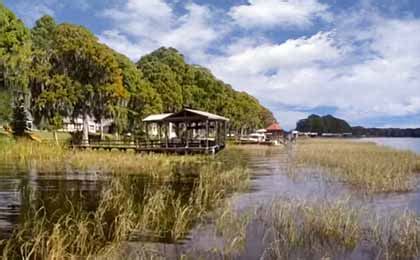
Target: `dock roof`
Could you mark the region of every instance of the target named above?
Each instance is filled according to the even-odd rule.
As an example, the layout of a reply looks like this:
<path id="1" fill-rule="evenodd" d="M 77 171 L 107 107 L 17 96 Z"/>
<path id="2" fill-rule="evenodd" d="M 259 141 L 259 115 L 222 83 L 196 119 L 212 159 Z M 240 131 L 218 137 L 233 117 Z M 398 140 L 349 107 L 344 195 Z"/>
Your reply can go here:
<path id="1" fill-rule="evenodd" d="M 229 119 L 225 117 L 214 114 L 208 112 L 197 110 L 185 108 L 179 112 L 175 113 L 171 113 L 159 114 L 150 115 L 143 119 L 143 122 L 149 122 L 170 121 L 174 120 L 177 121 L 182 121 L 185 117 L 190 118 L 192 117 L 206 119 L 210 120 L 225 121 L 229 121 Z"/>
<path id="2" fill-rule="evenodd" d="M 165 113 L 161 114 L 153 114 L 148 116 L 141 121 L 145 122 L 154 122 L 161 121 L 167 117 L 173 114 L 174 113 Z"/>

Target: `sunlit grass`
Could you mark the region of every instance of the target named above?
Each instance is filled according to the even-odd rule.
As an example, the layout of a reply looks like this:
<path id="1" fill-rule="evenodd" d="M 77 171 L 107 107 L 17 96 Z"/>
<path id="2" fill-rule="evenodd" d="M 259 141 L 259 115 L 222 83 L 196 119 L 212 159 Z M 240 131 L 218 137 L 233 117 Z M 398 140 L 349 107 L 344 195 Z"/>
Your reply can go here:
<path id="1" fill-rule="evenodd" d="M 420 255 L 420 217 L 416 214 L 407 212 L 403 214 L 398 213 L 385 217 L 376 215 L 368 210 L 350 205 L 348 199 L 335 202 L 314 202 L 291 200 L 278 200 L 270 207 L 264 210 L 263 218 L 274 238 L 265 252 L 267 259 L 326 258 L 334 258 L 338 256 L 350 255 L 354 252 L 361 249 L 361 245 L 369 246 L 363 250 L 375 259 L 414 259 Z"/>
<path id="2" fill-rule="evenodd" d="M 416 183 L 413 178 L 420 170 L 420 157 L 413 153 L 408 151 L 400 151 L 370 143 L 340 140 L 315 140 L 311 139 L 298 143 L 296 154 L 297 163 L 312 166 L 318 166 L 330 169 L 331 173 L 342 177 L 344 181 L 361 188 L 369 192 L 384 192 L 407 191 L 412 189 Z"/>
<path id="3" fill-rule="evenodd" d="M 195 162 L 198 163 L 206 159 L 204 156 L 187 156 L 183 157 L 179 156 L 160 155 L 156 154 L 144 155 L 137 154 L 133 152 L 106 151 L 88 150 L 84 151 L 71 149 L 63 145 L 58 146 L 53 143 L 40 143 L 23 140 L 16 141 L 9 139 L 4 139 L 1 144 L 0 149 L 0 163 L 23 170 L 34 170 L 40 173 L 56 173 L 79 172 L 90 172 L 120 174 L 145 174 L 156 177 L 167 177 L 175 172 L 170 170 L 178 164 Z"/>
<path id="4" fill-rule="evenodd" d="M 125 177 L 115 177 L 111 179 L 106 189 L 104 189 L 97 210 L 93 212 L 81 211 L 76 205 L 70 205 L 70 209 L 67 213 L 60 212 L 58 220 L 48 216 L 43 208 L 32 207 L 27 213 L 25 221 L 17 228 L 11 238 L 2 242 L 3 252 L 3 258 L 46 259 L 73 259 L 78 258 L 89 259 L 106 258 L 113 255 L 118 255 L 125 241 L 133 240 L 158 241 L 169 239 L 175 241 L 184 238 L 194 223 L 205 217 L 207 213 L 220 205 L 229 193 L 248 188 L 249 174 L 246 169 L 241 166 L 233 166 L 225 168 L 218 161 L 203 163 L 198 170 L 199 174 L 194 181 L 193 188 L 188 198 L 183 198 L 168 187 L 164 186 L 155 191 L 150 190 L 141 197 L 135 196 L 136 183 Z M 68 200 L 62 203 L 70 203 Z M 147 256 L 147 252 L 142 252 Z"/>

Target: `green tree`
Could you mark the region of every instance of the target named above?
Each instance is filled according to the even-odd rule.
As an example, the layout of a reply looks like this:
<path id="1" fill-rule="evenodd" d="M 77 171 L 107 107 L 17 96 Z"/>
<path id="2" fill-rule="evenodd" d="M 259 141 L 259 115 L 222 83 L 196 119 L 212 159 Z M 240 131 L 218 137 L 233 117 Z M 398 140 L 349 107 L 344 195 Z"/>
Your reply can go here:
<path id="1" fill-rule="evenodd" d="M 96 115 L 99 120 L 112 116 L 113 108 L 121 99 L 126 97 L 126 92 L 123 86 L 121 71 L 113 52 L 109 48 L 104 45 L 99 43 L 97 38 L 93 34 L 83 27 L 67 24 L 60 24 L 54 32 L 54 38 L 53 45 L 55 54 L 52 60 L 53 68 L 54 73 L 64 75 L 72 81 L 75 89 L 70 93 L 75 94 L 72 113 L 74 117 L 82 116 L 84 120 L 83 142 L 88 142 L 88 129 L 87 124 L 88 116 Z"/>
<path id="2" fill-rule="evenodd" d="M 119 66 L 122 71 L 123 81 L 123 85 L 128 93 L 128 98 L 124 100 L 119 107 L 121 112 L 120 115 L 121 119 L 119 120 L 121 125 L 125 125 L 123 129 L 133 132 L 137 132 L 141 129 L 142 123 L 142 119 L 146 116 L 155 113 L 162 113 L 162 100 L 150 83 L 144 79 L 141 71 L 137 69 L 136 65 L 126 57 L 118 53 L 115 53 Z"/>
<path id="3" fill-rule="evenodd" d="M 2 90 L 1 92 L 0 90 L 0 123 L 6 123 L 6 124 L 11 121 L 13 112 L 12 105 L 11 107 L 12 101 L 12 97 L 10 93 L 6 90 Z"/>
<path id="4" fill-rule="evenodd" d="M 52 67 L 51 60 L 54 54 L 53 43 L 54 32 L 57 26 L 53 18 L 49 16 L 44 16 L 37 21 L 31 31 L 32 45 L 32 59 L 30 75 L 30 84 L 32 99 L 31 105 L 35 123 L 42 128 L 46 127 L 49 128 L 48 124 L 51 122 L 53 115 L 48 110 L 52 110 L 56 106 L 50 107 L 47 106 L 52 102 L 45 102 L 45 95 L 42 97 L 44 91 L 51 91 L 54 87 L 56 78 L 52 75 Z M 61 98 L 66 99 L 66 95 L 60 97 L 54 95 L 57 99 Z M 36 103 L 41 100 L 41 105 Z M 60 93 L 66 94 L 61 90 Z M 53 85 L 52 87 L 46 84 Z"/>
<path id="5" fill-rule="evenodd" d="M 27 100 L 29 99 L 28 84 L 28 75 L 29 69 L 31 48 L 30 41 L 30 36 L 29 32 L 21 20 L 17 19 L 17 17 L 0 2 L 0 91 L 3 99 L 11 103 L 3 106 L 2 110 L 5 115 L 2 119 L 9 119 L 12 106 L 12 100 L 17 98 L 18 94 L 24 94 Z"/>
<path id="6" fill-rule="evenodd" d="M 16 136 L 20 136 L 20 137 L 25 135 L 25 133 L 28 129 L 27 123 L 28 119 L 23 98 L 19 98 L 16 102 L 14 107 L 13 116 L 13 120 L 11 126 L 12 126 L 13 134 Z"/>

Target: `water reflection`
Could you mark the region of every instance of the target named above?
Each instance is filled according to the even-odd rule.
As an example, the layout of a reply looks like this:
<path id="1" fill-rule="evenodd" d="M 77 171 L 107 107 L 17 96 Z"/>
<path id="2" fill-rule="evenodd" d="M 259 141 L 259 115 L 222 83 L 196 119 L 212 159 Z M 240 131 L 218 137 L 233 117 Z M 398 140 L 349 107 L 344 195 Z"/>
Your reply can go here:
<path id="1" fill-rule="evenodd" d="M 69 203 L 63 203 L 69 201 L 76 205 L 82 210 L 90 211 L 96 208 L 105 178 L 101 178 L 78 174 L 61 176 L 48 175 L 44 176 L 39 176 L 33 173 L 25 175 L 16 175 L 4 173 L 0 175 L 0 239 L 7 238 L 17 224 L 22 223 L 28 217 L 27 212 L 30 207 L 37 208 L 44 207 L 47 214 L 52 217 L 53 213 L 66 212 L 69 210 Z"/>

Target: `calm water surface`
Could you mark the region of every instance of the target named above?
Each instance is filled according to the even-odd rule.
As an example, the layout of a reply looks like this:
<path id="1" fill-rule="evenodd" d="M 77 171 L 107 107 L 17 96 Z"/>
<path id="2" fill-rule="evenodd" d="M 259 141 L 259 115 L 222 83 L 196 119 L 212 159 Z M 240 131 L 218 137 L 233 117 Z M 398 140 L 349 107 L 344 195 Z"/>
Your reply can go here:
<path id="1" fill-rule="evenodd" d="M 353 203 L 367 208 L 380 214 L 385 214 L 408 209 L 420 213 L 420 189 L 405 193 L 393 193 L 370 195 L 366 195 L 344 183 L 334 179 L 321 169 L 295 168 L 291 167 L 295 150 L 277 147 L 264 149 L 258 147 L 241 154 L 241 159 L 246 161 L 252 173 L 251 190 L 246 193 L 234 194 L 230 200 L 235 210 L 241 212 L 269 205 L 277 198 L 286 199 L 300 199 L 312 201 L 329 201 L 333 202 L 351 196 Z M 49 211 L 66 210 L 63 201 L 68 200 L 75 204 L 79 205 L 82 210 L 95 211 L 107 178 L 100 175 L 92 174 L 40 175 L 34 172 L 16 174 L 11 167 L 0 166 L 0 220 L 0 239 L 7 237 L 16 225 L 24 221 L 24 216 L 29 207 L 44 205 Z M 193 228 L 187 238 L 180 244 L 173 244 L 170 240 L 160 244 L 162 254 L 176 260 L 181 254 L 192 251 L 205 258 L 218 259 L 218 255 L 212 255 L 211 250 L 223 245 L 223 241 L 214 230 L 213 223 L 199 225 Z M 256 224 L 249 227 L 245 250 L 237 259 L 258 259 L 264 249 L 264 228 Z M 162 187 L 168 187 L 177 193 L 189 195 L 192 189 L 192 182 L 159 184 L 152 185 L 146 180 L 133 175 L 133 181 L 138 183 L 136 190 L 139 199 L 150 189 L 158 189 Z M 363 140 L 372 141 L 402 149 L 412 149 L 420 153 L 420 139 L 388 139 L 376 138 Z M 228 161 L 239 159 L 228 150 L 218 155 L 222 160 Z M 130 259 L 131 253 L 136 251 L 139 242 L 130 242 L 127 251 L 126 259 Z M 358 254 L 354 259 L 362 259 Z M 132 258 L 137 259 L 134 254 Z"/>
<path id="2" fill-rule="evenodd" d="M 401 150 L 409 150 L 417 153 L 420 154 L 420 138 L 362 138 L 361 141 L 367 141 L 374 142 L 378 144 L 387 146 Z"/>

